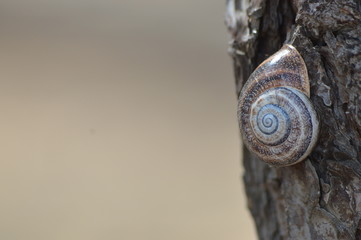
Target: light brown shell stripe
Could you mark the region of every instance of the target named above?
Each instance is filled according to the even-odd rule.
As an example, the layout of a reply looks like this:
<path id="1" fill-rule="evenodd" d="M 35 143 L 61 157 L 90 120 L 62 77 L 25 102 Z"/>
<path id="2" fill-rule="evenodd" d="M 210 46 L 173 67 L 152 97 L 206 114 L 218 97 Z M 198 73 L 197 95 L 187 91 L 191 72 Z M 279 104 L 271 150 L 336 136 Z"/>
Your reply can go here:
<path id="1" fill-rule="evenodd" d="M 291 45 L 285 44 L 279 51 L 272 55 L 267 59 L 259 65 L 249 78 L 246 84 L 255 84 L 259 80 L 258 75 L 261 73 L 270 76 L 274 75 L 276 73 L 288 73 L 297 75 L 302 76 L 303 80 L 301 82 L 297 79 L 279 79 L 273 82 L 274 86 L 292 87 L 297 89 L 305 93 L 310 98 L 310 90 L 309 81 L 308 77 L 307 70 L 305 63 L 299 52 Z"/>
<path id="2" fill-rule="evenodd" d="M 250 121 L 244 121 L 242 125 L 244 134 L 244 136 L 248 136 L 246 143 L 249 149 L 252 149 L 261 158 L 265 161 L 273 165 L 289 165 L 298 162 L 307 150 L 312 138 L 313 130 L 311 113 L 304 102 L 304 99 L 300 99 L 299 94 L 303 94 L 306 97 L 302 92 L 297 94 L 293 91 L 298 91 L 284 88 L 274 88 L 269 91 L 276 91 L 276 97 L 272 96 L 281 107 L 286 109 L 290 119 L 291 125 L 290 133 L 289 134 L 284 141 L 276 145 L 263 143 L 260 139 L 256 138 L 253 132 L 254 130 L 250 125 Z M 248 115 L 245 119 L 250 118 Z"/>
<path id="3" fill-rule="evenodd" d="M 251 89 L 255 89 L 255 87 L 261 87 L 264 89 L 281 86 L 286 87 L 292 87 L 297 89 L 305 93 L 309 98 L 310 94 L 309 80 L 306 66 L 301 56 L 297 50 L 293 46 L 289 45 L 284 45 L 280 50 L 261 63 L 251 75 L 248 80 L 245 84 L 241 92 L 241 96 L 243 92 Z M 281 77 L 280 78 L 265 82 L 260 83 L 259 81 L 264 80 L 264 77 L 271 77 L 277 74 Z M 247 95 L 244 92 L 243 95 Z M 294 76 L 290 78 L 289 76 Z M 285 75 L 288 73 L 288 76 Z"/>
<path id="4" fill-rule="evenodd" d="M 317 115 L 309 99 L 309 81 L 306 66 L 301 56 L 295 48 L 289 45 L 285 45 L 282 49 L 263 62 L 251 75 L 241 91 L 238 108 L 238 115 L 241 131 L 245 145 L 267 163 L 277 166 L 285 166 L 294 164 L 304 159 L 310 152 L 317 141 L 318 131 L 318 124 Z"/>

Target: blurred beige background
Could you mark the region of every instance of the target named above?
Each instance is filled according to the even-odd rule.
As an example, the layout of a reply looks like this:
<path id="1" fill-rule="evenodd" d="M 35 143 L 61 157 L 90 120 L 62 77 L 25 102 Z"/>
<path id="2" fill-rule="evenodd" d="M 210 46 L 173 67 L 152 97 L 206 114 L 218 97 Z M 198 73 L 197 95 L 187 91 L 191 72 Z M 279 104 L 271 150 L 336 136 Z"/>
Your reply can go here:
<path id="1" fill-rule="evenodd" d="M 159 0 L 148 1 L 74 0 L 1 0 L 0 5 L 0 78 L 1 140 L 0 163 L 0 240 L 96 240 L 100 239 L 163 240 L 167 239 L 224 240 L 255 239 L 254 226 L 246 207 L 245 194 L 241 183 L 240 142 L 236 118 L 236 101 L 231 61 L 227 53 L 228 36 L 223 22 L 225 1 Z"/>

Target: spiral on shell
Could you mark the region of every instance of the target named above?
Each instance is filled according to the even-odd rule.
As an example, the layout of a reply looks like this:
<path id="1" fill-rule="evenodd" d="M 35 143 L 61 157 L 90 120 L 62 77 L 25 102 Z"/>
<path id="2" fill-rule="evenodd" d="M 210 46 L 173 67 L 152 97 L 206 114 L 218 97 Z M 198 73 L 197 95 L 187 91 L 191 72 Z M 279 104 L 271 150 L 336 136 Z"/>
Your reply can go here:
<path id="1" fill-rule="evenodd" d="M 319 123 L 317 114 L 309 98 L 310 92 L 309 81 L 306 66 L 299 52 L 292 45 L 286 45 L 262 63 L 251 75 L 243 87 L 239 98 L 238 109 L 238 117 L 243 141 L 250 151 L 251 151 L 267 163 L 274 166 L 288 166 L 299 162 L 305 159 L 311 152 L 317 141 L 319 129 Z"/>

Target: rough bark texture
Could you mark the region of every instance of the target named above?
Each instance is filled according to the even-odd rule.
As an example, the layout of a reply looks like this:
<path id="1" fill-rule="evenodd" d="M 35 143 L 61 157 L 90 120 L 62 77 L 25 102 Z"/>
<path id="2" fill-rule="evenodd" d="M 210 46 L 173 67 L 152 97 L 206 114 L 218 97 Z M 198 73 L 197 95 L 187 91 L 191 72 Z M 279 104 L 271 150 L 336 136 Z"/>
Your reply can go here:
<path id="1" fill-rule="evenodd" d="M 227 0 L 226 22 L 232 38 L 230 45 L 230 53 L 233 59 L 236 83 L 237 96 L 250 74 L 260 63 L 286 43 L 293 44 L 302 55 L 306 63 L 311 84 L 311 99 L 320 117 L 321 126 L 318 144 L 307 160 L 293 166 L 281 168 L 272 168 L 261 161 L 253 154 L 244 149 L 245 184 L 249 208 L 254 218 L 260 239 L 361 239 L 361 33 L 361 2 L 354 0 L 316 0 L 310 1 L 244 0 Z"/>

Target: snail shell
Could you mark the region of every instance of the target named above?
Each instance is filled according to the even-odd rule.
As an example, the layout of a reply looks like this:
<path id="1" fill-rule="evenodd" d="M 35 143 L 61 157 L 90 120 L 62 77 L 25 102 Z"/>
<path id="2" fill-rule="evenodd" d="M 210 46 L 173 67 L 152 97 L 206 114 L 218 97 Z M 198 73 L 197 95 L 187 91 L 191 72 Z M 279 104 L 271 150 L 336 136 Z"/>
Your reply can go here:
<path id="1" fill-rule="evenodd" d="M 319 121 L 315 110 L 309 98 L 310 94 L 310 89 L 308 76 L 306 66 L 299 52 L 292 45 L 284 45 L 280 50 L 266 60 L 253 72 L 241 91 L 238 106 L 238 117 L 243 140 L 248 149 L 253 152 L 259 157 L 267 163 L 274 166 L 288 166 L 299 162 L 306 158 L 312 150 L 316 143 L 318 137 L 319 127 Z"/>

